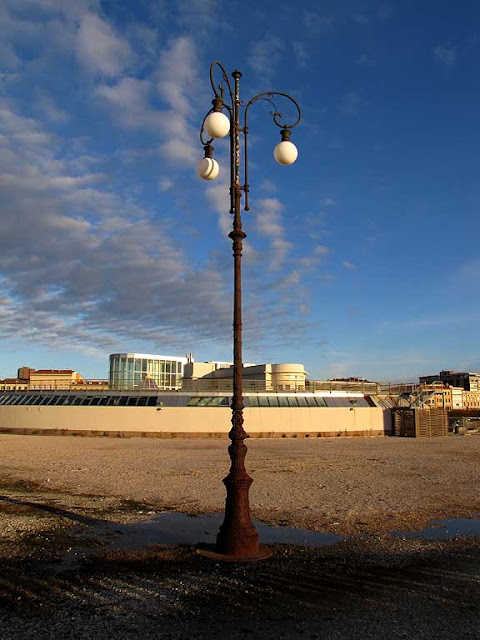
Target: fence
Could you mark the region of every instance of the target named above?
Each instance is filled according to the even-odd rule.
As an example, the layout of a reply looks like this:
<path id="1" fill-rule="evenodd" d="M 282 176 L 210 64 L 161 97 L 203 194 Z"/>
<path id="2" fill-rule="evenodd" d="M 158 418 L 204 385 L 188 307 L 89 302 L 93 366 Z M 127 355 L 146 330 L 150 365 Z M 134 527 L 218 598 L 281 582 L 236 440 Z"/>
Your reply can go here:
<path id="1" fill-rule="evenodd" d="M 107 380 L 58 381 L 39 383 L 29 383 L 25 381 L 11 381 L 0 382 L 0 391 L 64 391 L 68 392 L 139 391 L 145 392 L 170 391 L 203 392 L 220 392 L 233 390 L 233 378 L 212 379 L 183 379 L 177 388 L 156 383 L 154 379 L 147 377 L 140 381 L 134 379 L 112 384 Z M 245 392 L 271 392 L 275 393 L 288 392 L 300 393 L 321 392 L 359 393 L 364 395 L 395 396 L 414 393 L 420 386 L 412 383 L 404 384 L 382 384 L 368 381 L 306 380 L 302 383 L 293 381 L 281 384 L 271 384 L 263 380 L 253 380 L 243 379 L 243 388 Z"/>

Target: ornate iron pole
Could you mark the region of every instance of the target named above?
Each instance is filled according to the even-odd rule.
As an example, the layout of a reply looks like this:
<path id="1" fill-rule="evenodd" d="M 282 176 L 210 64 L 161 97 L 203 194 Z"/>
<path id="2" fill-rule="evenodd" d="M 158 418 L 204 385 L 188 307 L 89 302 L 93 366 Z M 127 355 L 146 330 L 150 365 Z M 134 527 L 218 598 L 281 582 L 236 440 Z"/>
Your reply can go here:
<path id="1" fill-rule="evenodd" d="M 268 101 L 275 108 L 271 114 L 276 125 L 281 128 L 282 142 L 275 148 L 275 157 L 280 164 L 291 164 L 297 157 L 296 147 L 290 142 L 290 130 L 300 122 L 301 116 L 300 108 L 296 101 L 286 94 L 275 92 L 258 94 L 246 104 L 244 116 L 244 126 L 240 127 L 240 109 L 242 105 L 240 100 L 239 83 L 242 73 L 236 69 L 232 74 L 235 83 L 233 88 L 224 67 L 216 60 L 210 66 L 211 84 L 215 95 L 212 108 L 204 119 L 200 136 L 206 155 L 197 168 L 200 176 L 206 179 L 214 179 L 218 174 L 218 165 L 214 159 L 211 143 L 214 138 L 230 134 L 230 212 L 233 216 L 233 228 L 229 235 L 232 241 L 234 262 L 233 348 L 233 372 L 232 427 L 229 433 L 231 443 L 228 450 L 231 461 L 230 473 L 223 481 L 227 491 L 224 520 L 217 535 L 215 550 L 198 549 L 200 554 L 216 559 L 241 562 L 264 559 L 271 555 L 271 551 L 259 545 L 258 534 L 251 520 L 249 501 L 249 490 L 253 481 L 246 471 L 245 462 L 247 448 L 244 442 L 248 436 L 243 427 L 243 397 L 242 320 L 242 280 L 241 265 L 243 241 L 247 235 L 242 228 L 241 209 L 242 192 L 245 193 L 245 210 L 249 211 L 248 200 L 248 164 L 247 143 L 248 133 L 247 120 L 249 107 L 259 99 Z M 282 117 L 272 99 L 275 95 L 286 97 L 294 104 L 298 112 L 295 122 L 291 126 L 281 123 Z M 244 185 L 240 184 L 240 133 L 244 133 Z M 222 79 L 217 88 L 214 78 L 215 67 L 221 70 Z M 224 101 L 226 89 L 230 97 L 230 103 Z M 223 107 L 229 112 L 229 120 L 222 112 Z M 211 137 L 207 141 L 203 138 L 204 131 Z"/>

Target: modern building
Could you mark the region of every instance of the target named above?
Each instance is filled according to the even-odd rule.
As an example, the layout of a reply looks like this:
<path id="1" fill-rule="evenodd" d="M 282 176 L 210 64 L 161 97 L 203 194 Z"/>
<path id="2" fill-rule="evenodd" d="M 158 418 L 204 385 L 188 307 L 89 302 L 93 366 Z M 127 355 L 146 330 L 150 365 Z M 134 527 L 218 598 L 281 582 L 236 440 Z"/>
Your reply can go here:
<path id="1" fill-rule="evenodd" d="M 460 372 L 449 370 L 443 370 L 438 374 L 419 377 L 420 383 L 426 383 L 428 384 L 440 381 L 453 387 L 460 387 L 467 391 L 480 391 L 480 374 L 468 372 Z"/>
<path id="2" fill-rule="evenodd" d="M 305 390 L 306 380 L 306 372 L 303 364 L 282 363 L 274 364 L 255 364 L 244 363 L 242 371 L 242 378 L 245 389 L 261 391 L 263 390 L 292 391 Z M 228 367 L 216 365 L 224 365 L 225 363 L 208 362 L 210 363 L 190 363 L 185 367 L 184 384 L 182 388 L 186 389 L 194 387 L 193 381 L 197 383 L 198 388 L 209 388 L 231 388 L 233 381 L 233 366 L 228 362 Z"/>
<path id="3" fill-rule="evenodd" d="M 6 391 L 0 394 L 0 433 L 34 434 L 39 433 L 84 435 L 170 437 L 226 437 L 231 427 L 231 391 L 198 392 L 143 390 L 107 390 L 100 392 L 76 391 L 72 389 L 63 391 Z M 325 392 L 311 393 L 302 391 L 278 393 L 277 392 L 245 392 L 243 399 L 245 404 L 244 415 L 246 432 L 252 437 L 302 438 L 353 436 L 367 437 L 388 435 L 392 429 L 390 411 L 376 405 L 372 398 L 358 393 Z"/>
<path id="4" fill-rule="evenodd" d="M 145 389 L 176 390 L 181 388 L 184 369 L 188 359 L 184 357 L 134 353 L 118 353 L 109 355 L 109 380 L 110 388 L 114 390 L 131 389 L 141 390 Z"/>
<path id="5" fill-rule="evenodd" d="M 227 369 L 233 366 L 232 362 L 209 361 L 205 362 L 195 362 L 191 357 L 184 367 L 183 377 L 186 379 L 197 379 L 202 378 L 210 374 L 219 369 Z"/>

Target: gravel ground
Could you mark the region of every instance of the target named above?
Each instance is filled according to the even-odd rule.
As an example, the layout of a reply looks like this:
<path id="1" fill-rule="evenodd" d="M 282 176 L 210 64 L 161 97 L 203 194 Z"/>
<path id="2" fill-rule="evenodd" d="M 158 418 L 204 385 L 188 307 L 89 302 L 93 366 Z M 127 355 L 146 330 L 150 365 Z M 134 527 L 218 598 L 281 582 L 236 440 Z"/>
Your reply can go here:
<path id="1" fill-rule="evenodd" d="M 305 638 L 480 638 L 480 542 L 478 538 L 460 538 L 442 542 L 391 536 L 389 531 L 422 529 L 432 519 L 479 516 L 480 508 L 478 483 L 480 436 L 468 436 L 426 440 L 382 439 L 250 440 L 246 466 L 254 479 L 250 495 L 253 516 L 266 522 L 352 536 L 328 547 L 310 548 L 275 544 L 273 558 L 253 565 L 217 564 L 195 555 L 193 546 L 111 549 L 112 540 L 120 539 L 126 530 L 165 510 L 195 514 L 217 512 L 224 507 L 224 490 L 221 480 L 228 472 L 227 440 L 154 440 L 0 435 L 0 533 L 0 624 L 2 639 L 111 638 Z"/>

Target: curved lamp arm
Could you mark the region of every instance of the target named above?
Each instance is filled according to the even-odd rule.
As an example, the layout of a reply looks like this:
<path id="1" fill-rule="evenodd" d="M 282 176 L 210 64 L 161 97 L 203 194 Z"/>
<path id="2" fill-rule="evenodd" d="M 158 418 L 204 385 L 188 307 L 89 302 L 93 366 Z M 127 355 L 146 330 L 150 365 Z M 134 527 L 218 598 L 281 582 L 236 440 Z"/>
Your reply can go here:
<path id="1" fill-rule="evenodd" d="M 300 123 L 302 115 L 300 107 L 297 101 L 288 94 L 280 92 L 272 91 L 270 92 L 264 92 L 257 95 L 250 99 L 245 108 L 244 119 L 244 171 L 245 183 L 244 187 L 245 197 L 245 205 L 244 210 L 249 211 L 249 200 L 248 196 L 249 192 L 248 173 L 248 123 L 247 123 L 249 107 L 258 100 L 263 100 L 268 102 L 273 106 L 274 111 L 270 112 L 274 122 L 283 131 L 289 131 L 295 127 Z M 278 109 L 273 98 L 275 96 L 280 96 L 286 98 L 295 105 L 297 112 L 297 118 L 292 124 L 288 124 L 282 121 L 284 117 L 282 113 Z"/>
<path id="2" fill-rule="evenodd" d="M 210 68 L 210 82 L 216 98 L 220 98 L 223 102 L 225 90 L 222 84 L 225 82 L 227 86 L 230 96 L 232 106 L 234 102 L 234 93 L 227 73 L 224 67 L 219 61 L 216 60 L 211 63 Z M 215 67 L 218 67 L 221 71 L 222 79 L 217 88 L 215 84 L 214 75 Z M 228 105 L 226 105 L 228 109 Z"/>
<path id="3" fill-rule="evenodd" d="M 231 122 L 233 117 L 234 96 L 232 87 L 226 71 L 222 64 L 218 61 L 213 61 L 210 66 L 210 81 L 215 97 L 215 98 L 212 102 L 213 106 L 206 114 L 203 119 L 200 131 L 200 140 L 203 146 L 211 145 L 213 138 L 205 139 L 204 132 L 205 134 L 204 124 L 209 115 L 220 107 L 225 107 L 229 114 Z M 214 76 L 216 66 L 221 70 L 221 81 L 216 85 Z M 227 88 L 230 98 L 230 104 L 224 100 L 225 91 L 224 82 Z"/>

